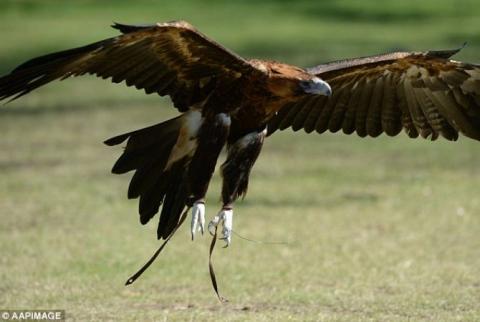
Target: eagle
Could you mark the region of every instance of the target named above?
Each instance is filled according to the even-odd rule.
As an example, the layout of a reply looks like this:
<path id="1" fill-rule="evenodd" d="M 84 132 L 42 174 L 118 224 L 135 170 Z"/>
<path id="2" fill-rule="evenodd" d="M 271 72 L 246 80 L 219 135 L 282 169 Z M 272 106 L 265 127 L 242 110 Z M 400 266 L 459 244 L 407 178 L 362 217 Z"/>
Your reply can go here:
<path id="1" fill-rule="evenodd" d="M 410 138 L 420 137 L 434 141 L 440 136 L 451 141 L 457 140 L 460 133 L 474 140 L 480 140 L 480 65 L 450 60 L 461 49 L 418 52 L 397 52 L 367 57 L 335 61 L 310 68 L 302 68 L 274 61 L 243 58 L 212 40 L 184 20 L 146 25 L 130 25 L 115 23 L 112 27 L 119 31 L 120 35 L 84 46 L 57 52 L 28 60 L 0 79 L 0 101 L 16 99 L 52 81 L 90 74 L 119 83 L 162 96 L 169 96 L 180 115 L 155 125 L 116 136 L 104 141 L 109 146 L 124 144 L 123 152 L 112 168 L 112 173 L 121 174 L 134 171 L 128 190 L 128 198 L 139 198 L 140 224 L 146 224 L 159 212 L 157 238 L 168 240 L 183 222 L 185 214 L 191 210 L 191 238 L 199 231 L 203 234 L 206 228 L 213 234 L 219 226 L 227 247 L 232 241 L 233 209 L 235 201 L 247 193 L 251 170 L 259 155 L 266 138 L 279 130 L 290 129 L 321 133 L 326 131 L 374 137 L 381 135 L 396 136 L 403 130 Z M 220 154 L 225 149 L 227 158 L 220 168 L 223 179 L 221 197 L 223 206 L 205 227 L 205 197 Z"/>

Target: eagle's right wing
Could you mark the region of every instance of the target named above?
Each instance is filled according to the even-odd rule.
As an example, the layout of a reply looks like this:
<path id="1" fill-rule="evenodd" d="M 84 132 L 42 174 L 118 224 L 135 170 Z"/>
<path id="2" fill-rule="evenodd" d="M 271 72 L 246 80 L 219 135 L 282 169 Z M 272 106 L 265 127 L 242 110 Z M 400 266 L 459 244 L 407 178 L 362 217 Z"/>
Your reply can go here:
<path id="1" fill-rule="evenodd" d="M 85 46 L 51 54 L 32 59 L 14 69 L 11 73 L 0 78 L 0 101 L 9 98 L 15 99 L 33 90 L 54 80 L 87 74 L 94 74 L 105 79 L 110 77 L 115 84 L 126 80 L 127 85 L 146 90 L 146 94 L 155 93 L 170 96 L 175 106 L 182 112 L 192 105 L 205 99 L 219 82 L 233 84 L 244 74 L 255 70 L 248 62 L 202 34 L 189 24 L 181 21 L 142 26 L 132 26 L 116 24 L 112 27 L 121 30 L 122 35 Z"/>

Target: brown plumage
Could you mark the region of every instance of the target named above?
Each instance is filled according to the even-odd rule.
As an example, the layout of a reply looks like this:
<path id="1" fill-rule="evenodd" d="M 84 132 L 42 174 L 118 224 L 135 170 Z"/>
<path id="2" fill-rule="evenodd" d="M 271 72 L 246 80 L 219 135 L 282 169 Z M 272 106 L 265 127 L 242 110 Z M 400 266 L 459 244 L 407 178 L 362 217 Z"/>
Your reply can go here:
<path id="1" fill-rule="evenodd" d="M 230 243 L 232 207 L 236 199 L 246 194 L 250 171 L 261 150 L 265 137 L 285 128 L 322 133 L 327 131 L 375 137 L 383 133 L 393 137 L 404 130 L 408 136 L 436 139 L 441 135 L 448 140 L 457 140 L 459 133 L 480 141 L 480 66 L 449 60 L 458 50 L 418 52 L 403 52 L 334 62 L 305 69 L 272 61 L 246 60 L 216 43 L 185 22 L 179 21 L 143 26 L 113 25 L 122 35 L 85 46 L 31 59 L 0 79 L 0 100 L 15 99 L 54 80 L 87 74 L 91 74 L 142 89 L 148 94 L 168 95 L 181 115 L 165 122 L 109 139 L 105 144 L 114 145 L 127 141 L 125 150 L 112 169 L 115 174 L 135 170 L 128 192 L 129 198 L 140 198 L 139 209 L 141 224 L 147 223 L 162 207 L 156 236 L 168 240 L 183 221 L 181 214 L 185 207 L 193 207 L 192 238 L 199 220 L 203 232 L 204 198 L 220 152 L 226 145 L 228 157 L 222 168 L 223 183 L 222 196 L 224 207 L 211 223 L 215 228 L 219 221 L 224 221 L 224 238 Z"/>
<path id="2" fill-rule="evenodd" d="M 269 123 L 269 135 L 276 130 L 291 127 L 296 131 L 302 128 L 308 133 L 314 130 L 321 133 L 326 129 L 325 124 L 328 118 L 328 129 L 333 132 L 340 130 L 347 134 L 355 132 L 362 137 L 367 136 L 375 137 L 384 132 L 391 137 L 399 134 L 403 127 L 409 136 L 436 139 L 441 135 L 448 140 L 457 140 L 459 132 L 473 139 L 480 140 L 480 66 L 449 60 L 458 50 L 434 51 L 414 53 L 404 52 L 333 62 L 306 70 L 328 82 L 332 88 L 333 96 L 329 99 L 318 99 L 313 103 L 311 98 L 305 98 L 296 103 L 297 108 L 309 109 L 306 115 L 296 115 L 295 119 L 287 120 L 284 110 L 291 111 L 292 107 L 285 105 Z"/>

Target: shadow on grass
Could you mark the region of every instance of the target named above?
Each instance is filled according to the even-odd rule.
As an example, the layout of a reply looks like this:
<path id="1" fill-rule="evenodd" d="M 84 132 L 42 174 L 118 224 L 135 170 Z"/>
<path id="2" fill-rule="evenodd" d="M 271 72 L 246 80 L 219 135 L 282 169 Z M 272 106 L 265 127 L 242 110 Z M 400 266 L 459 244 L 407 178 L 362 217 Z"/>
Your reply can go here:
<path id="1" fill-rule="evenodd" d="M 421 20 L 426 21 L 433 19 L 432 15 L 417 10 L 413 7 L 409 10 L 391 10 L 391 8 L 382 9 L 383 7 L 379 5 L 378 10 L 368 10 L 368 8 L 362 10 L 358 8 L 342 5 L 337 2 L 331 1 L 323 1 L 321 6 L 313 6 L 311 5 L 301 6 L 297 8 L 298 13 L 307 17 L 315 19 L 340 21 L 347 22 L 373 22 L 385 24 L 392 24 L 400 22 L 416 21 Z M 306 4 L 312 2 L 305 2 Z"/>
<path id="2" fill-rule="evenodd" d="M 333 20 L 337 22 L 376 22 L 384 24 L 389 24 L 419 20 L 424 20 L 438 18 L 426 10 L 421 10 L 416 6 L 405 6 L 401 8 L 393 8 L 389 6 L 378 5 L 378 2 L 366 1 L 366 5 L 362 2 L 357 2 L 362 5 L 354 5 L 338 1 L 316 1 L 304 0 L 296 1 L 294 6 L 290 0 L 269 0 L 262 1 L 262 5 L 271 7 L 275 9 L 284 11 L 311 19 L 326 21 L 327 20 Z M 255 0 L 247 0 L 242 2 L 253 7 L 259 3 Z M 212 2 L 220 2 L 218 1 L 209 1 Z"/>
<path id="3" fill-rule="evenodd" d="M 112 118 L 115 111 L 134 109 L 138 105 L 147 106 L 153 110 L 159 108 L 158 104 L 150 101 L 139 99 L 120 98 L 116 100 L 108 98 L 109 99 L 95 99 L 91 101 L 69 103 L 67 106 L 65 103 L 55 104 L 46 104 L 49 108 L 45 108 L 41 106 L 19 106 L 19 104 L 11 107 L 8 105 L 0 105 L 0 117 L 5 116 L 13 117 L 18 116 L 30 116 L 54 114 L 78 113 L 81 114 L 90 112 L 94 110 L 112 111 Z M 167 108 L 170 103 L 159 97 L 160 103 Z M 126 90 L 131 90 L 130 88 L 126 88 Z"/>

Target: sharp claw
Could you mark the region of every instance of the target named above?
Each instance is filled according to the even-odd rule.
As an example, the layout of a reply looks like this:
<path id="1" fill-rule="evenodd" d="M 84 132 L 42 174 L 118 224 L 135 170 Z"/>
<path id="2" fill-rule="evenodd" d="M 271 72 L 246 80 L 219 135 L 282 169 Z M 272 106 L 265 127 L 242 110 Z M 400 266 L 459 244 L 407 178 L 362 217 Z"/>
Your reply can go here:
<path id="1" fill-rule="evenodd" d="M 213 236 L 215 233 L 215 227 L 217 227 L 221 219 L 224 219 L 222 218 L 221 217 L 221 213 L 219 213 L 209 222 L 208 227 L 209 233 Z"/>
<path id="2" fill-rule="evenodd" d="M 225 241 L 227 243 L 222 247 L 225 248 L 226 248 L 230 246 L 231 242 L 231 235 L 230 235 L 227 237 L 228 236 L 224 237 L 218 239 Z"/>
<path id="3" fill-rule="evenodd" d="M 208 226 L 208 230 L 213 237 L 216 228 L 221 221 L 223 226 L 222 232 L 222 236 L 221 240 L 225 240 L 226 244 L 223 248 L 228 247 L 231 243 L 231 239 L 233 223 L 233 209 L 223 209 L 211 220 Z"/>
<path id="4" fill-rule="evenodd" d="M 203 234 L 205 219 L 205 204 L 202 202 L 195 202 L 192 207 L 192 215 L 191 228 L 191 232 L 192 240 L 194 240 L 195 234 L 197 230 L 197 226 L 199 223 L 199 227 L 198 229 L 202 232 L 202 236 Z"/>

